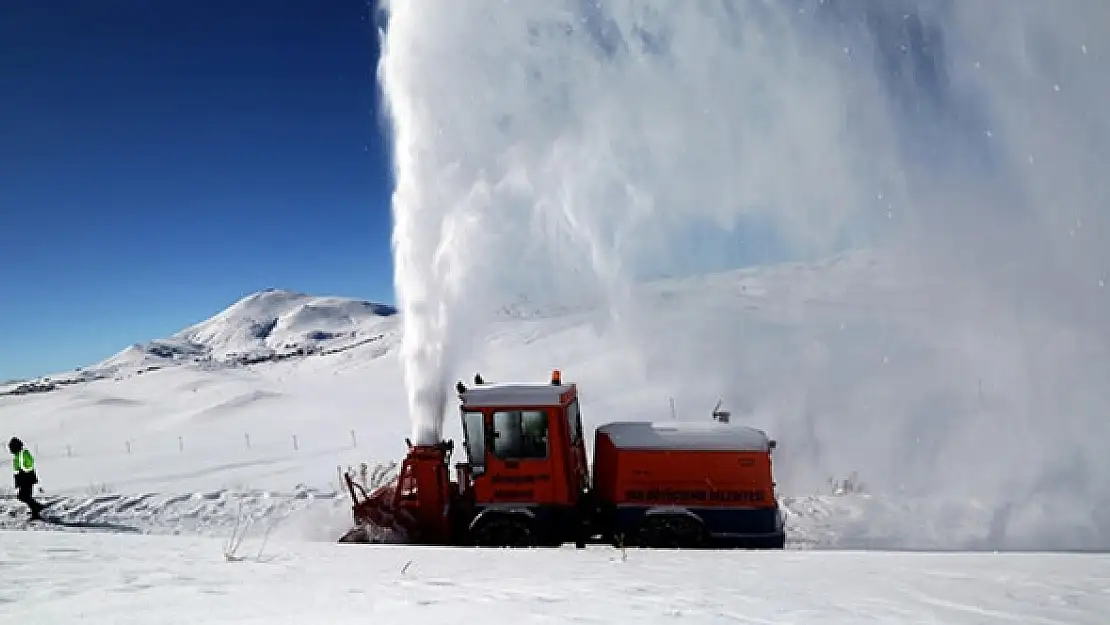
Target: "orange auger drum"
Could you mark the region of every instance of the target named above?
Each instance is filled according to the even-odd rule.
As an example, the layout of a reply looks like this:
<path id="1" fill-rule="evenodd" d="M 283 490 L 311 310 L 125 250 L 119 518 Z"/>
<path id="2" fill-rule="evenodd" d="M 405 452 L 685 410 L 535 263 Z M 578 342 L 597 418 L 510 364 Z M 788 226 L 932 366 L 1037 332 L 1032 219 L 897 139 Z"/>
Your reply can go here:
<path id="1" fill-rule="evenodd" d="M 467 461 L 455 464 L 456 481 L 451 480 L 449 465 L 454 446 L 449 440 L 431 446 L 411 446 L 395 482 L 368 493 L 346 475 L 356 525 L 340 542 L 372 542 L 382 533 L 415 544 L 529 547 L 595 543 L 649 547 L 729 547 L 782 549 L 785 545 L 784 519 L 776 497 L 771 458 L 775 443 L 757 428 L 717 422 L 620 422 L 604 424 L 594 432 L 594 458 L 592 475 L 588 464 L 577 385 L 563 385 L 561 373 L 555 370 L 548 384 L 487 384 L 477 375 L 473 387 L 457 384 Z"/>

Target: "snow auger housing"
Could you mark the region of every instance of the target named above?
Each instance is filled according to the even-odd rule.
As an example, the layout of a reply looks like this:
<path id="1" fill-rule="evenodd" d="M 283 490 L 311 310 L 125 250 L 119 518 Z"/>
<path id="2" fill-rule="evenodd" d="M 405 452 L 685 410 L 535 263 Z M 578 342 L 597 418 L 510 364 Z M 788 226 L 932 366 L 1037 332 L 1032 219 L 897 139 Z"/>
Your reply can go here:
<path id="1" fill-rule="evenodd" d="M 454 444 L 449 441 L 429 446 L 414 446 L 407 440 L 409 451 L 396 478 L 392 483 L 381 486 L 369 493 L 347 473 L 344 477 L 354 502 L 353 511 L 356 525 L 339 542 L 378 542 L 378 538 L 414 543 L 446 544 L 450 539 L 450 529 L 448 525 L 448 514 L 451 503 L 451 486 L 447 468 Z"/>
<path id="2" fill-rule="evenodd" d="M 558 546 L 570 541 L 583 548 L 587 542 L 642 546 L 691 547 L 727 546 L 783 548 L 785 539 L 784 521 L 775 494 L 770 457 L 775 445 L 761 430 L 722 422 L 610 423 L 596 429 L 594 475 L 590 478 L 576 384 L 564 385 L 557 369 L 548 384 L 487 384 L 477 375 L 473 388 L 457 383 L 467 461 L 456 464 L 456 481 L 451 481 L 448 468 L 454 444 L 449 440 L 433 445 L 411 445 L 395 481 L 369 493 L 346 474 L 356 526 L 340 542 L 398 541 L 417 544 L 492 546 Z"/>

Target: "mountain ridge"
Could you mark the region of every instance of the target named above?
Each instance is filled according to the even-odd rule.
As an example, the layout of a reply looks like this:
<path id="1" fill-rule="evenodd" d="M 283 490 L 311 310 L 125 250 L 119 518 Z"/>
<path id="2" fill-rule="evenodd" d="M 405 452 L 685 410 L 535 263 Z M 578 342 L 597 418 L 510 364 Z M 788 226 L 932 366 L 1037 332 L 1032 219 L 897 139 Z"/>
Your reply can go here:
<path id="1" fill-rule="evenodd" d="M 100 362 L 73 370 L 7 383 L 7 387 L 0 386 L 0 395 L 17 395 L 51 391 L 63 386 L 101 379 L 140 375 L 166 366 L 187 364 L 201 368 L 217 368 L 338 352 L 382 338 L 393 327 L 397 309 L 389 305 L 351 297 L 310 295 L 288 289 L 268 288 L 244 296 L 208 319 L 189 325 L 168 336 L 130 345 Z"/>
<path id="2" fill-rule="evenodd" d="M 247 294 L 209 318 L 187 326 L 170 335 L 131 345 L 99 362 L 71 370 L 0 384 L 0 396 L 45 392 L 65 386 L 101 379 L 129 377 L 180 364 L 206 369 L 231 367 L 341 352 L 376 341 L 400 341 L 399 309 L 391 305 L 340 295 L 311 295 L 295 290 L 271 287 Z M 794 261 L 646 281 L 635 286 L 664 299 L 690 297 L 693 307 L 706 292 L 729 291 L 755 302 L 776 294 L 794 294 L 789 297 L 812 302 L 835 296 L 840 290 L 858 285 L 861 280 L 875 287 L 884 282 L 878 261 L 872 250 L 850 250 L 811 262 Z M 490 315 L 500 318 L 533 319 L 586 312 L 581 306 L 534 300 L 524 294 L 511 301 L 490 305 Z"/>

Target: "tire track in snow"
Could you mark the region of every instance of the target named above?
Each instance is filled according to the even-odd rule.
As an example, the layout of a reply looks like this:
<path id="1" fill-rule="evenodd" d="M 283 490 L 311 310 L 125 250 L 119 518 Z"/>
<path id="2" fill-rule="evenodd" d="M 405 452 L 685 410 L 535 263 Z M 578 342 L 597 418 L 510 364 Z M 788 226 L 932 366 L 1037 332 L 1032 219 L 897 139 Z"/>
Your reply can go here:
<path id="1" fill-rule="evenodd" d="M 43 514 L 70 523 L 100 526 L 124 526 L 134 528 L 142 533 L 160 535 L 179 535 L 224 536 L 245 523 L 262 521 L 277 524 L 300 512 L 315 508 L 331 514 L 348 511 L 350 503 L 339 493 L 303 488 L 292 492 L 222 490 L 176 494 L 145 493 L 135 494 L 108 493 L 85 496 L 37 497 L 42 503 L 50 504 Z M 0 530 L 40 529 L 47 530 L 70 529 L 48 524 L 28 525 L 26 507 L 11 496 L 0 498 Z"/>

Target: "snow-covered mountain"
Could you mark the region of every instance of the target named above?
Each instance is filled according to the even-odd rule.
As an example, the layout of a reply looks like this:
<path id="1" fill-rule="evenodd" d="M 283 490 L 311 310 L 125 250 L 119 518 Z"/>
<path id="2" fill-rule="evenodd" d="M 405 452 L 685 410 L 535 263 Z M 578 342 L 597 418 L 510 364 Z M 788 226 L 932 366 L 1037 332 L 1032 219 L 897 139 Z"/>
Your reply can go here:
<path id="1" fill-rule="evenodd" d="M 208 320 L 185 328 L 172 336 L 142 345 L 133 345 L 100 364 L 98 368 L 122 367 L 163 362 L 167 360 L 234 362 L 245 364 L 288 357 L 334 352 L 379 339 L 393 326 L 391 318 L 397 311 L 391 306 L 342 297 L 316 297 L 285 290 L 268 289 L 243 298 Z"/>
<path id="2" fill-rule="evenodd" d="M 124 378 L 175 365 L 211 369 L 335 353 L 370 344 L 379 356 L 394 347 L 399 339 L 399 312 L 391 305 L 338 296 L 316 296 L 283 289 L 267 289 L 243 297 L 209 319 L 187 327 L 169 336 L 131 345 L 104 360 L 71 371 L 57 372 L 39 378 L 0 383 L 0 395 L 46 392 L 74 384 L 105 378 Z M 875 255 L 866 251 L 851 251 L 813 264 L 793 263 L 677 279 L 661 279 L 643 285 L 638 289 L 647 306 L 681 297 L 690 308 L 726 294 L 742 297 L 749 312 L 760 311 L 775 314 L 779 306 L 793 307 L 825 301 L 843 300 L 860 295 L 861 288 L 874 295 L 879 288 L 892 286 Z M 528 296 L 519 296 L 490 308 L 490 318 L 528 320 L 572 318 L 591 313 L 591 309 L 531 300 Z"/>
<path id="3" fill-rule="evenodd" d="M 170 336 L 130 346 L 103 361 L 74 371 L 50 375 L 36 380 L 13 382 L 0 389 L 0 393 L 46 392 L 67 385 L 108 377 L 122 377 L 149 372 L 166 366 L 185 365 L 208 369 L 333 353 L 376 342 L 384 342 L 395 329 L 396 308 L 388 305 L 350 298 L 313 296 L 287 290 L 267 289 L 244 297 L 209 319 L 185 328 Z"/>

